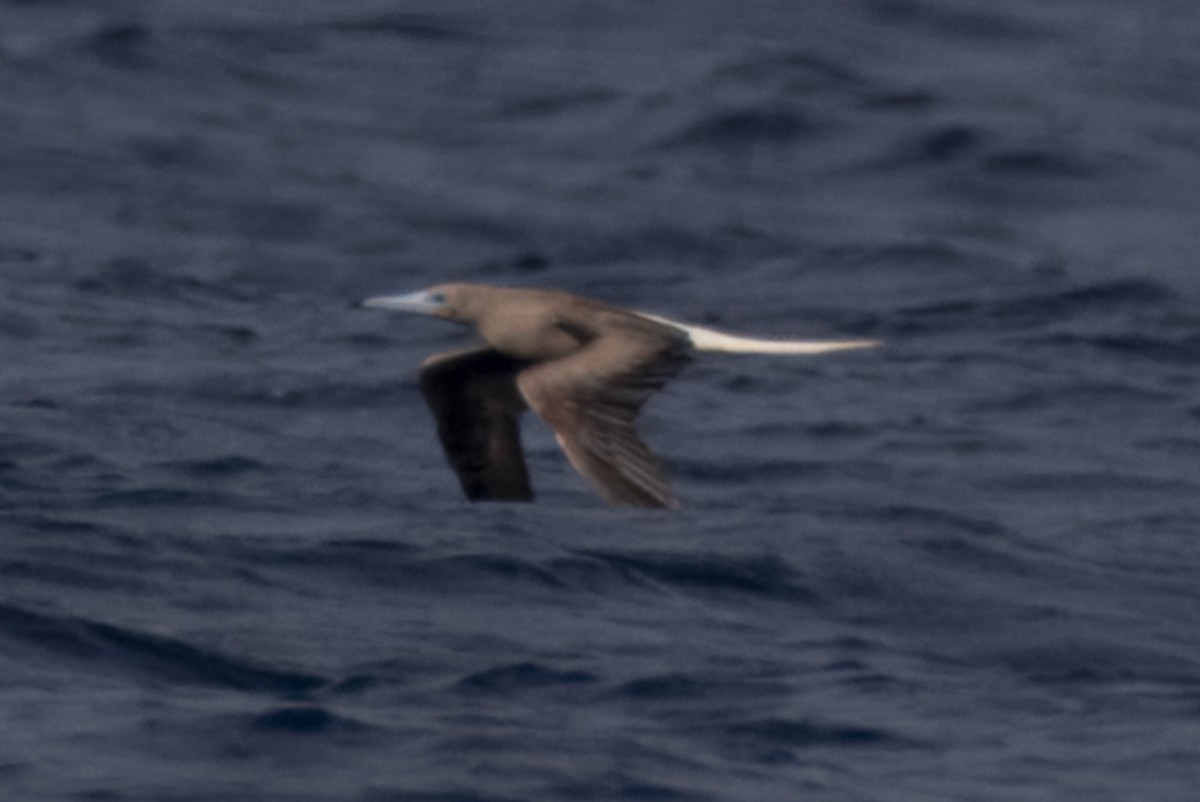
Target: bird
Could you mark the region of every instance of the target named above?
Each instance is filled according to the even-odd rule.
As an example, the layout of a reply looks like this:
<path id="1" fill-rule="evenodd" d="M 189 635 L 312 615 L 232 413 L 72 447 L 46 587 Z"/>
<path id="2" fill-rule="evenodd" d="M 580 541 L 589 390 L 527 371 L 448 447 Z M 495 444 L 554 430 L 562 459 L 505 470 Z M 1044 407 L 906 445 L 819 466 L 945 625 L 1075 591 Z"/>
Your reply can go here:
<path id="1" fill-rule="evenodd" d="M 635 432 L 634 423 L 643 405 L 688 363 L 697 351 L 770 354 L 814 354 L 878 346 L 877 340 L 779 341 L 736 336 L 556 290 L 530 289 L 466 283 L 446 283 L 413 293 L 367 298 L 358 306 L 422 314 L 474 327 L 482 344 L 428 357 L 419 371 L 420 389 L 437 422 L 438 438 L 467 498 L 472 501 L 533 501 L 534 495 L 520 440 L 519 417 L 529 408 L 549 424 L 571 465 L 611 504 L 650 508 L 678 507 L 662 462 Z"/>

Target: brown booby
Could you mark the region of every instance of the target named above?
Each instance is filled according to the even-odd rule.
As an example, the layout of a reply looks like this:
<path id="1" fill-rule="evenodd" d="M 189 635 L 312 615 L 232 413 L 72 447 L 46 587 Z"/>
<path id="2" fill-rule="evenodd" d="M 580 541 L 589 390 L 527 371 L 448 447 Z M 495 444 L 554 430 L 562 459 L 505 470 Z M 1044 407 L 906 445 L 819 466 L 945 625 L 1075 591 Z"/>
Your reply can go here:
<path id="1" fill-rule="evenodd" d="M 455 283 L 409 294 L 367 299 L 361 306 L 426 314 L 475 327 L 484 345 L 429 357 L 420 371 L 421 389 L 438 423 L 439 439 L 468 499 L 530 501 L 534 497 L 519 438 L 518 415 L 530 408 L 551 425 L 571 464 L 611 503 L 648 507 L 677 506 L 660 461 L 634 431 L 634 421 L 642 406 L 699 351 L 776 354 L 812 354 L 876 346 L 878 341 L 771 341 L 731 335 L 640 312 L 619 309 L 602 302 L 562 292 Z"/>

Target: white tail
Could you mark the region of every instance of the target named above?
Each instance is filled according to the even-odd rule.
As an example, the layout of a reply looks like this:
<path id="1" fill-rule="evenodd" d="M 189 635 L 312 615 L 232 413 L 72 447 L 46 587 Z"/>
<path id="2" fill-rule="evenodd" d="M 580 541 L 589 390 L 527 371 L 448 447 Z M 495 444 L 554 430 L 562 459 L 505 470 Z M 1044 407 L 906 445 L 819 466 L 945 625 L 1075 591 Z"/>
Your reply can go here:
<path id="1" fill-rule="evenodd" d="M 737 336 L 679 322 L 647 313 L 637 312 L 639 316 L 682 330 L 688 334 L 694 347 L 700 351 L 735 353 L 781 354 L 817 354 L 836 351 L 882 346 L 882 341 L 870 340 L 823 341 L 789 341 L 767 340 Z"/>

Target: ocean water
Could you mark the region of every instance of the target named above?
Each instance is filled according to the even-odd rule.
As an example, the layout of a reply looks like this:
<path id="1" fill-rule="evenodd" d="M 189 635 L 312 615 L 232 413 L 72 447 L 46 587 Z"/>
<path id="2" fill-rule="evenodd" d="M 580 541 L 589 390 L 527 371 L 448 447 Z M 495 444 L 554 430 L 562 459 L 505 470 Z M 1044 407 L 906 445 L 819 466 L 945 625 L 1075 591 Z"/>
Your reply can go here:
<path id="1" fill-rule="evenodd" d="M 0 799 L 11 800 L 360 800 L 367 802 L 934 800 L 1196 800 L 1200 779 L 1200 7 L 1184 2 L 915 0 L 507 2 L 3 0 L 0 12 Z M 640 430 L 668 464 L 684 508 L 670 513 L 607 508 L 569 468 L 540 420 L 524 424 L 537 504 L 470 505 L 461 498 L 414 380 L 423 357 L 471 342 L 469 333 L 438 321 L 353 309 L 353 301 L 451 280 L 556 287 L 729 330 L 784 337 L 878 337 L 885 348 L 809 359 L 704 355 L 647 406 Z"/>

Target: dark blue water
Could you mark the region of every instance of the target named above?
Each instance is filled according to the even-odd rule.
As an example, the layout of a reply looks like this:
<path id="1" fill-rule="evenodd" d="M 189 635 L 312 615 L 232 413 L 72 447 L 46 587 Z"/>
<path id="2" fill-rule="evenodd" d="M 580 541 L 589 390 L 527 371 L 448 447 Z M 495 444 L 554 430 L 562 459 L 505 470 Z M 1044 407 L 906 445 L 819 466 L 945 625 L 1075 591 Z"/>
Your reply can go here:
<path id="1" fill-rule="evenodd" d="M 367 802 L 495 802 L 515 800 L 1195 800 L 1200 787 L 1200 8 L 1191 2 L 871 0 L 815 2 L 300 2 L 6 0 L 0 3 L 0 790 L 3 800 L 363 800 Z M 350 309 L 353 300 L 454 279 L 557 288 L 758 335 L 881 337 L 887 348 L 811 359 L 707 356 L 647 407 L 641 431 L 668 462 L 685 508 L 675 514 L 608 509 L 569 468 L 540 421 L 525 423 L 537 505 L 470 505 L 461 500 L 413 378 L 422 358 L 470 339 L 441 322 Z"/>

